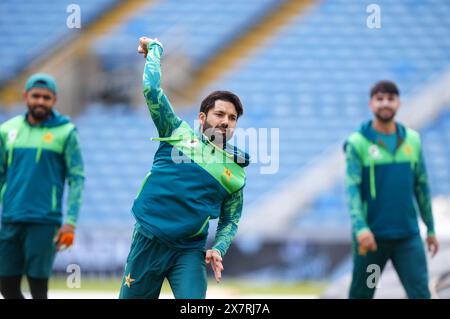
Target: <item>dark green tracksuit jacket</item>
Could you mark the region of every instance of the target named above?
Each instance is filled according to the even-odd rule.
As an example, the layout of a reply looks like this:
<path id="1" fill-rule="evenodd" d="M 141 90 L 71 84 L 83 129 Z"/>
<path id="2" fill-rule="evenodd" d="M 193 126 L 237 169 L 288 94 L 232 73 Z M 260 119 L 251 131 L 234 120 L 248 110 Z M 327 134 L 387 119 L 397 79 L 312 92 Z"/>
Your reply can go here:
<path id="1" fill-rule="evenodd" d="M 419 212 L 428 229 L 428 235 L 434 234 L 434 228 L 431 205 L 431 198 L 427 180 L 427 175 L 423 158 L 420 137 L 418 133 L 397 123 L 397 147 L 394 155 L 386 149 L 382 142 L 376 139 L 376 135 L 371 128 L 372 122 L 370 121 L 363 124 L 358 132 L 351 135 L 345 144 L 345 149 L 347 161 L 346 189 L 351 216 L 353 233 L 356 236 L 363 231 L 369 229 L 373 232 L 376 238 L 385 239 L 394 239 L 403 238 L 420 233 L 417 218 Z"/>
<path id="2" fill-rule="evenodd" d="M 38 125 L 31 125 L 26 119 L 27 114 L 17 116 L 7 121 L 0 126 L 0 183 L 2 199 L 2 212 L 1 219 L 2 223 L 17 223 L 21 222 L 49 224 L 62 224 L 63 205 L 62 201 L 65 182 L 67 178 L 70 187 L 68 199 L 67 217 L 65 223 L 76 225 L 81 201 L 81 196 L 84 180 L 84 168 L 76 129 L 68 117 L 63 116 L 53 109 L 51 118 Z"/>
<path id="3" fill-rule="evenodd" d="M 170 247 L 180 249 L 205 248 L 210 220 L 219 218 L 218 227 L 213 246 L 224 257 L 237 231 L 243 204 L 243 193 L 246 177 L 244 168 L 249 165 L 249 155 L 227 143 L 223 149 L 216 146 L 202 134 L 195 131 L 175 114 L 169 101 L 160 86 L 161 73 L 160 60 L 164 49 L 157 41 L 149 45 L 143 78 L 144 94 L 151 116 L 158 130 L 159 138 L 153 139 L 160 142 L 151 170 L 146 177 L 132 207 L 132 212 L 137 222 L 137 229 L 147 237 L 155 236 Z"/>
<path id="4" fill-rule="evenodd" d="M 353 272 L 349 295 L 350 298 L 372 298 L 376 287 L 373 267 L 378 266 L 381 272 L 389 259 L 392 261 L 409 298 L 429 298 L 427 265 L 422 241 L 419 233 L 418 216 L 419 212 L 428 229 L 428 235 L 434 235 L 434 229 L 430 195 L 419 133 L 413 131 L 396 122 L 396 147 L 394 152 L 390 151 L 383 141 L 383 137 L 372 128 L 372 121 L 363 124 L 358 132 L 351 135 L 345 145 L 347 167 L 346 188 L 352 223 L 353 240 Z M 357 236 L 367 230 L 373 231 L 378 246 L 375 252 L 359 253 L 356 240 Z"/>

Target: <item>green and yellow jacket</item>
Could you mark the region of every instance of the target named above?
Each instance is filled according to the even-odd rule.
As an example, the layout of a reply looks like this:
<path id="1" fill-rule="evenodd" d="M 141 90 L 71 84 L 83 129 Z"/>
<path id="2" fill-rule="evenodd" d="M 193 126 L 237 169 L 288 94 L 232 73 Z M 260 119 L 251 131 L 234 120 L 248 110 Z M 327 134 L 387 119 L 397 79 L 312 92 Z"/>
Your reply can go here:
<path id="1" fill-rule="evenodd" d="M 65 181 L 69 183 L 68 206 L 65 223 L 76 225 L 79 212 L 84 181 L 84 171 L 78 136 L 75 126 L 70 122 L 69 118 L 64 116 L 53 110 L 50 118 L 39 125 L 31 125 L 27 119 L 27 114 L 17 116 L 7 121 L 0 126 L 0 181 L 2 205 L 2 212 L 1 219 L 3 223 L 29 222 L 38 223 L 50 223 L 61 224 L 63 220 L 63 196 Z"/>
<path id="2" fill-rule="evenodd" d="M 428 230 L 429 235 L 434 235 L 434 228 L 430 193 L 420 137 L 416 131 L 405 127 L 399 123 L 396 123 L 397 144 L 394 152 L 389 151 L 372 127 L 372 121 L 368 121 L 362 125 L 360 129 L 349 137 L 344 146 L 346 157 L 346 191 L 351 218 L 354 238 L 365 230 L 371 230 L 377 239 L 393 239 L 404 238 L 419 233 L 418 216 L 419 212 Z"/>
<path id="3" fill-rule="evenodd" d="M 236 233 L 242 210 L 245 179 L 244 167 L 249 163 L 248 155 L 229 145 L 222 148 L 216 146 L 200 133 L 196 132 L 185 122 L 178 118 L 160 86 L 161 71 L 160 60 L 163 50 L 160 42 L 154 41 L 148 44 L 148 53 L 143 76 L 144 95 L 152 118 L 158 131 L 160 137 L 153 139 L 160 142 L 151 170 L 147 175 L 132 207 L 132 211 L 137 222 L 137 230 L 148 236 L 154 235 L 169 246 L 177 249 L 194 248 L 204 249 L 208 232 L 209 220 L 219 218 L 218 227 L 213 247 L 224 256 Z"/>

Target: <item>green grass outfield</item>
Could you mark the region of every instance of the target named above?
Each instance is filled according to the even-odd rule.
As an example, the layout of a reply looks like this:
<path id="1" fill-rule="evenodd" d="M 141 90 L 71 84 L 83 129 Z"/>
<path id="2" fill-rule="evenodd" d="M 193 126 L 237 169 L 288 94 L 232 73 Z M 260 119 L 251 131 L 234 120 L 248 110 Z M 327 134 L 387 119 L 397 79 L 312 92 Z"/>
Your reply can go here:
<path id="1" fill-rule="evenodd" d="M 238 296 L 259 295 L 276 295 L 297 296 L 301 295 L 312 296 L 318 296 L 326 288 L 326 283 L 322 282 L 296 282 L 292 283 L 280 282 L 268 282 L 254 281 L 242 279 L 229 279 L 223 278 L 221 283 L 217 284 L 214 280 L 209 280 L 208 285 L 208 290 L 220 292 L 230 295 Z M 81 277 L 81 288 L 68 288 L 65 277 L 60 276 L 51 278 L 49 285 L 49 290 L 54 291 L 77 292 L 77 293 L 105 292 L 113 293 L 118 295 L 121 283 L 121 278 L 113 277 Z M 171 295 L 170 285 L 165 280 L 161 293 Z M 28 290 L 24 280 L 24 291 Z"/>

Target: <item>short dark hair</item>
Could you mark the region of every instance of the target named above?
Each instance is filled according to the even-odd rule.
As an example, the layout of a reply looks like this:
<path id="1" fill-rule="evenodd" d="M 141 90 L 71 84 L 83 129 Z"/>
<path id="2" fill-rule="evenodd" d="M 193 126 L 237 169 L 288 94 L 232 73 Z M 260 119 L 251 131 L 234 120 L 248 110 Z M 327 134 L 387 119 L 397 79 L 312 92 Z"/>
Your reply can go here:
<path id="1" fill-rule="evenodd" d="M 392 94 L 399 96 L 400 94 L 399 90 L 397 86 L 394 82 L 387 80 L 383 80 L 374 84 L 370 92 L 370 97 L 372 98 L 375 94 L 379 93 L 383 93 Z"/>
<path id="2" fill-rule="evenodd" d="M 233 104 L 236 110 L 238 119 L 243 113 L 243 107 L 241 102 L 238 96 L 233 93 L 229 91 L 214 91 L 204 98 L 202 102 L 201 101 L 200 112 L 207 114 L 210 109 L 214 107 L 217 100 L 227 101 Z"/>

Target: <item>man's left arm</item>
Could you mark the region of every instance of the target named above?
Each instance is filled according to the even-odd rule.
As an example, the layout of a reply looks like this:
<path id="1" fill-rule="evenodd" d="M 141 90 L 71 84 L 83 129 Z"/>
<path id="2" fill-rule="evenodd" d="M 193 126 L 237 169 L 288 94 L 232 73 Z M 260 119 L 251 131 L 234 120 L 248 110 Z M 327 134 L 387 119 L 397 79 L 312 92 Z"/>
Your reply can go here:
<path id="1" fill-rule="evenodd" d="M 226 253 L 237 232 L 238 226 L 241 216 L 243 205 L 243 188 L 230 196 L 224 203 L 222 207 L 222 211 L 220 215 L 213 247 L 207 251 L 206 258 L 206 262 L 210 263 L 215 274 L 216 281 L 220 283 L 221 273 L 223 269 L 222 262 L 222 258 Z"/>
<path id="2" fill-rule="evenodd" d="M 438 244 L 435 233 L 433 216 L 432 211 L 432 201 L 431 194 L 429 186 L 427 172 L 425 162 L 422 150 L 420 150 L 419 159 L 415 167 L 415 177 L 414 190 L 421 217 L 427 228 L 427 243 L 429 251 L 431 251 L 433 257 L 437 252 L 438 248 Z"/>
<path id="3" fill-rule="evenodd" d="M 217 228 L 217 231 L 212 249 L 218 251 L 222 257 L 225 255 L 229 247 L 237 232 L 239 220 L 240 220 L 242 211 L 243 203 L 243 191 L 242 189 L 237 192 L 233 193 L 224 203 L 222 209 Z"/>
<path id="4" fill-rule="evenodd" d="M 66 218 L 55 239 L 58 243 L 58 248 L 67 248 L 73 244 L 74 230 L 76 226 L 81 205 L 83 186 L 84 188 L 84 166 L 80 146 L 78 134 L 75 128 L 69 135 L 65 145 L 64 156 L 66 167 L 68 184 L 69 184 L 68 200 Z"/>
<path id="5" fill-rule="evenodd" d="M 420 212 L 421 217 L 427 228 L 427 235 L 435 235 L 434 224 L 432 212 L 431 196 L 429 187 L 428 182 L 428 178 L 422 151 L 420 151 L 419 160 L 415 168 L 415 179 L 414 190 L 416 198 Z"/>

